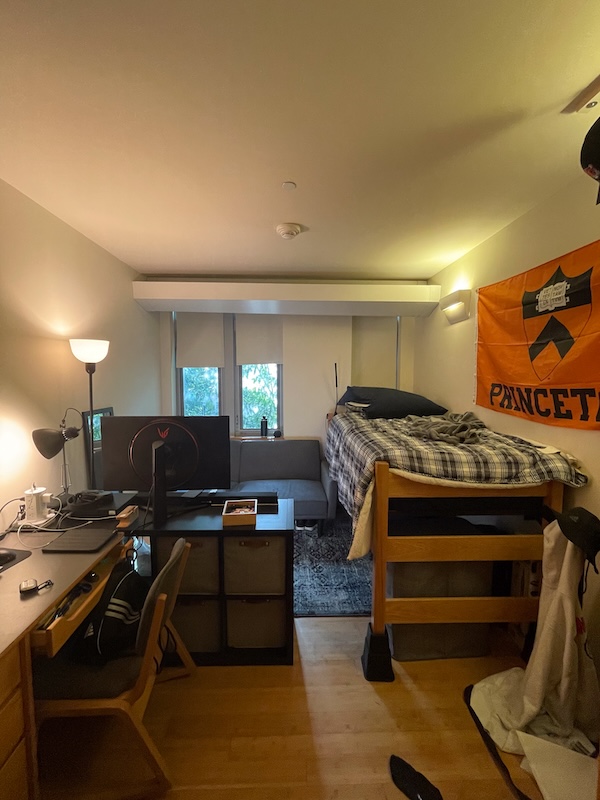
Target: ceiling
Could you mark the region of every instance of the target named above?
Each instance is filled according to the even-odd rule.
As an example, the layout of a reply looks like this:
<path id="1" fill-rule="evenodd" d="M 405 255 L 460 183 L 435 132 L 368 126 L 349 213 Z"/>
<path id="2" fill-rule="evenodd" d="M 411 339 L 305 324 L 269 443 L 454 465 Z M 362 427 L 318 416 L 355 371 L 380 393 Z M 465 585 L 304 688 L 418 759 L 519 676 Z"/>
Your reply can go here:
<path id="1" fill-rule="evenodd" d="M 594 204 L 597 188 L 578 166 L 583 137 L 598 115 L 560 113 L 600 73 L 600 4 L 595 0 L 217 0 L 66 0 L 42 3 L 35 0 L 0 0 L 0 177 L 144 275 L 232 279 L 426 280 L 573 180 L 579 180 Z M 300 224 L 303 232 L 290 241 L 280 238 L 275 228 L 286 221 Z M 296 190 L 283 189 L 284 181 L 296 182 Z"/>

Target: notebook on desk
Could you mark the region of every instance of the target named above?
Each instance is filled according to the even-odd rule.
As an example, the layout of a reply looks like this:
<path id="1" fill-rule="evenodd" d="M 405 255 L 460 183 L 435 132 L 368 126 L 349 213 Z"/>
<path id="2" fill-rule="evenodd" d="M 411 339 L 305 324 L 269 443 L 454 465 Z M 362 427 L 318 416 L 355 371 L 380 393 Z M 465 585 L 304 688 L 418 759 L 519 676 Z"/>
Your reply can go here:
<path id="1" fill-rule="evenodd" d="M 95 552 L 99 550 L 112 538 L 116 537 L 117 532 L 113 529 L 94 529 L 90 530 L 82 529 L 76 530 L 66 531 L 55 540 L 42 548 L 42 552 L 47 553 L 51 552 L 72 553 L 76 553 Z"/>

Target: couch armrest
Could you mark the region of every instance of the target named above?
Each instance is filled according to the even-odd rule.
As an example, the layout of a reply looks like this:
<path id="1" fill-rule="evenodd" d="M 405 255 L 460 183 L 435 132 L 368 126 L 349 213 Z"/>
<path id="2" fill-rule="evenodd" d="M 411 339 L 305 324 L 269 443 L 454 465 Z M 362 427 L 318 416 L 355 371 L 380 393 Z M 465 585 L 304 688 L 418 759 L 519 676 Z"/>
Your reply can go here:
<path id="1" fill-rule="evenodd" d="M 321 459 L 321 480 L 327 499 L 327 519 L 333 519 L 336 517 L 337 505 L 337 483 L 330 476 L 328 463 L 325 459 Z"/>

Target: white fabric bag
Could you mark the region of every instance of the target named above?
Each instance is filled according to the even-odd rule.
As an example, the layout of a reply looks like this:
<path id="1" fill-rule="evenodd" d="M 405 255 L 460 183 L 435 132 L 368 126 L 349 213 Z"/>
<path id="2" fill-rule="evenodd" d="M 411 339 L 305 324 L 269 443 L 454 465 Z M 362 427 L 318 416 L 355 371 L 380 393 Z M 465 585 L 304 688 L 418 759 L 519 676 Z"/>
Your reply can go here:
<path id="1" fill-rule="evenodd" d="M 486 678 L 474 685 L 469 704 L 498 747 L 503 751 L 524 754 L 516 731 L 522 731 L 551 741 L 587 755 L 593 755 L 600 731 L 600 693 L 594 663 L 585 650 L 586 630 L 578 594 L 578 585 L 583 571 L 584 553 L 563 535 L 558 522 L 554 521 L 544 529 L 543 575 L 536 637 L 531 657 L 526 669 L 514 668 Z"/>

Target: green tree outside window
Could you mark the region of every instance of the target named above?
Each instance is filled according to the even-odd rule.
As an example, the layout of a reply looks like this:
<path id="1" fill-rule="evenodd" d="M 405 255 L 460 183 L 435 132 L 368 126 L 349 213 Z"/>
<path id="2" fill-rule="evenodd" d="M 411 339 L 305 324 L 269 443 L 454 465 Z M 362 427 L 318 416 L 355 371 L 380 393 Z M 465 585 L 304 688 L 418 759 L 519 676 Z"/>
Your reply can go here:
<path id="1" fill-rule="evenodd" d="M 278 418 L 278 379 L 277 364 L 249 364 L 241 366 L 242 429 L 260 429 L 260 422 L 263 415 L 267 418 L 270 428 L 276 427 Z"/>
<path id="2" fill-rule="evenodd" d="M 219 371 L 217 367 L 191 368 L 187 367 L 182 369 L 183 395 L 183 412 L 185 416 L 219 416 Z"/>

